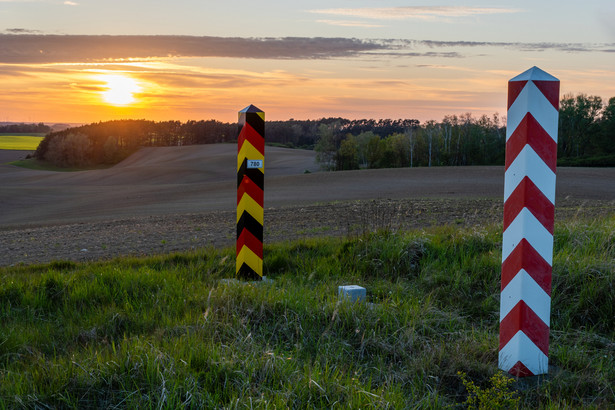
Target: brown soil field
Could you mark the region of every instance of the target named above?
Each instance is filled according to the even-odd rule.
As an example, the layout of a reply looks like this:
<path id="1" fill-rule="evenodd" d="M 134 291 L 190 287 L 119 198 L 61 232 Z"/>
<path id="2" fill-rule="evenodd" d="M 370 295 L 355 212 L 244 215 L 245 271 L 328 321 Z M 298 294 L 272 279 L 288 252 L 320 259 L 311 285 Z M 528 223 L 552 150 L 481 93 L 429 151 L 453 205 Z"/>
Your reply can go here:
<path id="1" fill-rule="evenodd" d="M 235 235 L 236 176 L 236 147 L 233 143 L 165 148 L 144 148 L 123 162 L 109 169 L 75 172 L 57 172 L 29 170 L 5 164 L 24 157 L 28 152 L 0 150 L 0 265 L 42 263 L 54 260 L 99 260 L 124 255 L 147 255 L 189 250 L 211 246 L 233 246 Z M 313 151 L 267 147 L 265 167 L 265 243 L 326 235 L 351 235 L 381 228 L 394 229 L 419 228 L 449 224 L 471 227 L 501 222 L 504 175 L 503 167 L 443 167 L 320 172 Z M 615 168 L 560 168 L 557 172 L 556 221 L 615 214 Z"/>

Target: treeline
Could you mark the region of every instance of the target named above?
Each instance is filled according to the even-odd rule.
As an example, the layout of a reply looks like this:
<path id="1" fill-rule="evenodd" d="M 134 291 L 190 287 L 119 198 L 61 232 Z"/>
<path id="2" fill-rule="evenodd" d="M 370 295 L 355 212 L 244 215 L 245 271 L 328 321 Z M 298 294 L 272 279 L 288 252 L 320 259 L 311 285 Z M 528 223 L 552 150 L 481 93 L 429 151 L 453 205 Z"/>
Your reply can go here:
<path id="1" fill-rule="evenodd" d="M 266 121 L 266 142 L 285 146 L 317 150 L 318 160 L 325 169 L 336 170 L 371 168 L 429 166 L 504 165 L 506 138 L 505 121 L 496 114 L 477 118 L 469 114 L 445 116 L 440 122 L 431 121 L 421 124 L 416 119 L 368 119 L 350 120 L 342 118 L 327 118 L 312 120 Z M 143 120 L 117 120 L 86 125 L 48 133 L 37 149 L 35 157 L 61 167 L 80 167 L 117 163 L 142 146 L 173 146 L 237 141 L 237 123 L 227 123 L 214 120 L 181 122 L 177 121 L 158 122 Z M 615 96 L 605 105 L 599 96 L 565 95 L 560 102 L 558 148 L 558 165 L 563 166 L 615 166 Z"/>
<path id="2" fill-rule="evenodd" d="M 610 98 L 608 103 L 604 104 L 601 97 L 582 94 L 575 96 L 568 94 L 560 101 L 558 143 L 558 165 L 565 166 L 615 166 L 615 97 Z"/>
<path id="3" fill-rule="evenodd" d="M 52 129 L 48 126 L 43 123 L 34 124 L 34 123 L 29 124 L 23 123 L 15 124 L 0 125 L 0 133 L 9 134 L 7 133 L 24 134 L 35 134 L 33 133 L 44 134 L 49 133 Z"/>
<path id="4" fill-rule="evenodd" d="M 34 155 L 38 159 L 62 167 L 83 167 L 118 163 L 140 147 L 149 146 L 174 146 L 228 142 L 236 141 L 238 129 L 237 123 L 225 123 L 214 120 L 181 122 L 177 121 L 158 122 L 143 120 L 117 120 L 96 123 L 49 133 L 43 140 Z M 401 132 L 408 127 L 418 126 L 418 120 L 351 120 L 340 118 L 325 118 L 317 120 L 266 121 L 266 137 L 267 143 L 307 149 L 313 149 L 320 135 L 320 126 L 334 126 L 341 133 L 355 133 L 369 130 L 382 137 L 394 132 Z"/>
<path id="5" fill-rule="evenodd" d="M 350 169 L 456 165 L 484 165 L 504 162 L 505 130 L 496 114 L 492 117 L 483 116 L 477 120 L 469 114 L 445 117 L 442 122 L 429 121 L 421 126 L 417 122 L 407 127 L 401 132 L 395 132 L 384 137 L 371 131 L 365 131 L 358 134 L 345 133 L 337 124 L 320 126 L 320 137 L 316 146 L 317 158 L 323 168 L 331 170 L 346 170 Z"/>
<path id="6" fill-rule="evenodd" d="M 228 142 L 236 140 L 237 134 L 237 125 L 212 120 L 204 121 L 190 121 L 183 123 L 176 121 L 157 122 L 145 120 L 115 120 L 81 126 L 47 134 L 36 150 L 34 157 L 60 167 L 83 167 L 118 163 L 141 147 L 166 146 L 174 146 Z"/>
<path id="7" fill-rule="evenodd" d="M 419 126 L 419 121 L 415 119 L 382 119 L 378 120 L 370 119 L 363 119 L 351 120 L 343 118 L 334 118 L 332 117 L 315 120 L 298 120 L 292 119 L 285 121 L 266 121 L 266 138 L 267 142 L 281 144 L 288 147 L 309 149 L 313 150 L 321 135 L 321 127 L 325 126 L 329 128 L 334 129 L 337 134 L 342 135 L 350 134 L 355 135 L 369 131 L 383 138 L 391 134 L 404 132 L 408 128 Z"/>
<path id="8" fill-rule="evenodd" d="M 447 116 L 440 122 L 430 121 L 405 127 L 404 131 L 382 136 L 368 130 L 357 133 L 347 132 L 340 122 L 319 126 L 319 139 L 315 148 L 318 160 L 323 168 L 331 170 L 425 166 L 492 165 L 503 165 L 505 158 L 506 136 L 505 121 L 501 121 L 497 114 L 475 118 L 470 113 L 459 116 Z M 615 166 L 615 96 L 605 105 L 599 96 L 575 95 L 565 95 L 560 102 L 558 134 L 558 166 Z"/>

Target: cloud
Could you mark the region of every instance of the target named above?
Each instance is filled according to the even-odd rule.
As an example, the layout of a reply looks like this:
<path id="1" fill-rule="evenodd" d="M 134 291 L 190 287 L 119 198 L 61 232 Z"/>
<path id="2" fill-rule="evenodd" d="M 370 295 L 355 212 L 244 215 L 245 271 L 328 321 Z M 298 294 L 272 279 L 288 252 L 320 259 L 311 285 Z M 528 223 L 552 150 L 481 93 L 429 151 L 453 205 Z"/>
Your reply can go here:
<path id="1" fill-rule="evenodd" d="M 35 34 L 42 33 L 40 32 L 42 31 L 33 29 L 17 28 L 9 28 L 5 30 L 5 33 L 10 34 Z"/>
<path id="2" fill-rule="evenodd" d="M 70 83 L 69 87 L 75 90 L 81 91 L 96 92 L 102 92 L 108 90 L 108 87 L 104 86 L 90 85 L 74 83 Z"/>
<path id="3" fill-rule="evenodd" d="M 423 40 L 419 41 L 415 40 L 407 40 L 408 44 L 423 45 L 430 48 L 453 47 L 489 47 L 510 48 L 525 51 L 539 51 L 553 50 L 573 53 L 584 52 L 609 52 L 615 47 L 615 43 L 559 43 L 545 42 L 533 43 L 511 42 L 485 42 L 463 41 L 445 41 Z"/>
<path id="4" fill-rule="evenodd" d="M 80 4 L 72 1 L 64 1 L 64 5 L 73 6 L 77 6 Z"/>
<path id="5" fill-rule="evenodd" d="M 319 23 L 336 26 L 347 27 L 355 27 L 372 28 L 383 27 L 382 25 L 366 23 L 364 22 L 349 20 L 332 20 L 322 19 L 316 21 Z"/>
<path id="6" fill-rule="evenodd" d="M 0 42 L 2 49 L 0 56 L 0 63 L 35 63 L 101 61 L 129 59 L 142 59 L 159 57 L 223 57 L 273 59 L 321 59 L 353 56 L 365 51 L 372 51 L 386 47 L 376 42 L 356 39 L 340 38 L 304 38 L 296 37 L 274 38 L 239 38 L 217 37 L 171 36 L 45 35 L 29 35 L 0 34 Z"/>
<path id="7" fill-rule="evenodd" d="M 278 71 L 261 73 L 262 74 L 238 72 L 231 70 L 220 71 L 216 73 L 200 72 L 192 70 L 188 71 L 177 70 L 171 71 L 149 72 L 143 72 L 134 74 L 137 78 L 168 88 L 185 89 L 189 88 L 194 89 L 239 89 L 251 86 L 257 86 L 265 83 L 270 86 L 282 87 L 299 85 L 309 81 L 308 79 L 287 73 Z"/>
<path id="8" fill-rule="evenodd" d="M 49 35 L 32 34 L 30 29 L 14 28 L 0 35 L 0 64 L 97 63 L 109 64 L 114 62 L 145 61 L 164 58 L 185 57 L 222 57 L 256 59 L 279 59 L 298 60 L 384 56 L 405 57 L 461 58 L 466 56 L 461 50 L 472 48 L 505 48 L 529 52 L 538 52 L 549 50 L 572 53 L 591 52 L 613 52 L 615 44 L 484 42 L 389 39 L 318 38 L 295 37 L 273 38 L 247 38 L 176 36 Z"/>
<path id="9" fill-rule="evenodd" d="M 14 78 L 23 77 L 25 78 L 30 77 L 35 77 L 35 75 L 31 74 L 29 74 L 23 70 L 16 69 L 11 67 L 9 67 L 3 66 L 5 67 L 0 66 L 0 77 L 2 77 L 9 78 L 7 77 Z"/>
<path id="10" fill-rule="evenodd" d="M 409 19 L 422 20 L 436 20 L 467 17 L 489 14 L 507 14 L 520 12 L 523 10 L 510 8 L 475 7 L 455 6 L 412 6 L 408 7 L 370 8 L 345 8 L 323 9 L 308 10 L 310 13 L 374 19 L 387 20 L 405 20 Z"/>

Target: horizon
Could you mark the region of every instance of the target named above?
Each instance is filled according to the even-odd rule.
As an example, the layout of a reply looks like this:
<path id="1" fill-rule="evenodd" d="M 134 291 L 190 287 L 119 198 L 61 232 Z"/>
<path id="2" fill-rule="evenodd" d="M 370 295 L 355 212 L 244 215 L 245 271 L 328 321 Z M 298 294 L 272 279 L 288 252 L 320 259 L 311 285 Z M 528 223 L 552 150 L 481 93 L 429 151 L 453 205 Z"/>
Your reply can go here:
<path id="1" fill-rule="evenodd" d="M 501 1 L 495 6 L 482 0 L 461 7 L 449 0 L 438 6 L 424 6 L 417 2 L 401 7 L 396 2 L 363 0 L 352 3 L 316 0 L 308 6 L 264 1 L 257 7 L 245 0 L 212 6 L 191 0 L 179 0 L 171 5 L 135 0 L 129 4 L 111 0 L 102 5 L 94 1 L 28 0 L 0 0 L 0 44 L 4 45 L 0 60 L 0 122 L 89 123 L 122 119 L 145 119 L 154 121 L 215 119 L 224 122 L 235 122 L 239 110 L 252 103 L 264 111 L 268 120 L 301 120 L 337 117 L 352 119 L 407 118 L 438 121 L 449 115 L 506 116 L 507 81 L 535 65 L 561 80 L 561 95 L 599 95 L 606 103 L 615 93 L 615 5 L 607 0 L 591 1 L 581 6 L 571 1 L 541 3 Z"/>

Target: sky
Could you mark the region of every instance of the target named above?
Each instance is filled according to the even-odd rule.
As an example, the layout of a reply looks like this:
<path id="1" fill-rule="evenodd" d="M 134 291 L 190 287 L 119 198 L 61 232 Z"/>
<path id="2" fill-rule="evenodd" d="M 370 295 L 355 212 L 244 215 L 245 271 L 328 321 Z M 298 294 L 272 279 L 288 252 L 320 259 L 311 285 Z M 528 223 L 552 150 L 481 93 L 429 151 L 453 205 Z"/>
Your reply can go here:
<path id="1" fill-rule="evenodd" d="M 236 121 L 238 111 L 252 103 L 264 111 L 268 120 L 315 119 L 326 117 L 440 120 L 446 115 L 506 116 L 507 81 L 535 65 L 561 80 L 561 95 L 581 93 L 600 96 L 605 102 L 615 95 L 615 1 L 609 0 L 563 1 L 443 1 L 335 0 L 303 2 L 284 1 L 206 0 L 0 0 L 0 121 L 86 123 L 119 119 Z"/>

